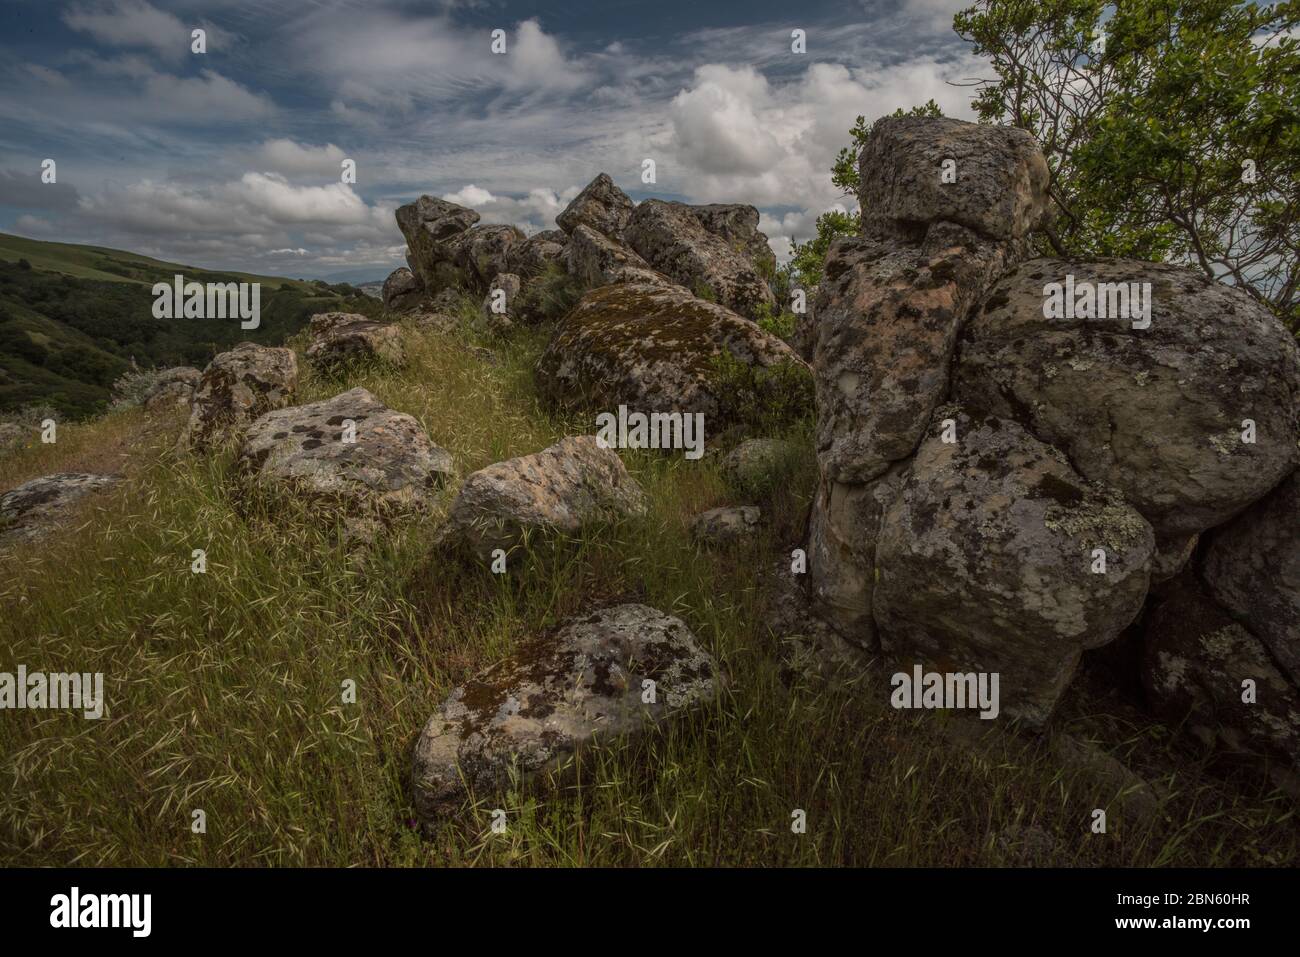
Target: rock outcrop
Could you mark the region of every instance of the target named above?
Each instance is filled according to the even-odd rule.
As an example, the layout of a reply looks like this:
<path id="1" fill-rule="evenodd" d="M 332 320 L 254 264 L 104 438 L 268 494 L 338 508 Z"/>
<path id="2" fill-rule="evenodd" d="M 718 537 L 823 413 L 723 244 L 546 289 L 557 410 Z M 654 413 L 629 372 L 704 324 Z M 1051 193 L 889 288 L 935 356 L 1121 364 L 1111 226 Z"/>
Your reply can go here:
<path id="1" fill-rule="evenodd" d="M 556 222 L 564 232 L 572 235 L 579 226 L 585 226 L 607 237 L 617 243 L 623 243 L 623 234 L 634 209 L 633 201 L 616 186 L 608 175 L 602 172 L 593 179 L 556 218 Z"/>
<path id="2" fill-rule="evenodd" d="M 567 271 L 589 287 L 596 287 L 618 282 L 646 282 L 669 285 L 677 284 L 654 269 L 636 253 L 584 224 L 578 224 L 573 230 L 567 248 Z"/>
<path id="3" fill-rule="evenodd" d="M 469 475 L 453 502 L 439 537 L 445 548 L 463 548 L 485 560 L 497 547 L 508 552 L 533 535 L 553 533 L 575 536 L 592 522 L 614 520 L 644 512 L 645 496 L 614 450 L 601 448 L 594 436 L 569 437 L 540 452 L 497 463 Z"/>
<path id="4" fill-rule="evenodd" d="M 198 369 L 190 367 L 173 367 L 163 371 L 154 384 L 143 397 L 143 405 L 147 411 L 155 413 L 189 407 L 202 375 Z"/>
<path id="5" fill-rule="evenodd" d="M 461 278 L 455 262 L 460 239 L 480 218 L 478 212 L 423 194 L 415 202 L 401 206 L 395 212 L 397 223 L 407 243 L 408 258 L 412 271 L 418 275 L 425 289 L 432 293 L 450 285 L 457 285 Z"/>
<path id="6" fill-rule="evenodd" d="M 313 315 L 310 322 L 311 341 L 306 351 L 306 358 L 321 370 L 339 370 L 358 362 L 381 362 L 394 366 L 402 366 L 406 360 L 400 327 L 392 323 L 375 320 L 359 314 L 333 312 Z"/>
<path id="7" fill-rule="evenodd" d="M 0 548 L 39 539 L 58 527 L 69 524 L 75 516 L 77 507 L 86 499 L 110 489 L 121 481 L 120 476 L 82 473 L 58 473 L 30 480 L 0 495 Z"/>
<path id="8" fill-rule="evenodd" d="M 745 204 L 705 204 L 686 207 L 707 231 L 723 239 L 735 250 L 744 254 L 761 274 L 769 274 L 776 268 L 776 257 L 770 246 L 767 236 L 759 230 L 759 211 L 753 206 Z"/>
<path id="9" fill-rule="evenodd" d="M 509 784 L 512 770 L 527 784 L 549 771 L 560 771 L 586 748 L 649 730 L 676 715 L 711 701 L 719 680 L 715 661 L 699 644 L 683 622 L 641 604 L 627 604 L 605 609 L 569 621 L 550 633 L 535 639 L 452 691 L 421 732 L 414 749 L 412 781 L 415 808 L 422 822 L 430 828 L 459 810 L 468 795 L 490 797 Z"/>
<path id="10" fill-rule="evenodd" d="M 179 447 L 200 450 L 219 445 L 239 437 L 245 427 L 260 416 L 288 404 L 297 387 L 297 362 L 293 352 L 288 348 L 266 347 L 246 342 L 216 356 L 205 369 L 192 399 L 190 416 Z"/>
<path id="11" fill-rule="evenodd" d="M 403 312 L 417 307 L 423 298 L 425 290 L 422 281 L 408 267 L 399 267 L 388 276 L 383 285 L 381 296 L 384 308 L 391 312 Z"/>

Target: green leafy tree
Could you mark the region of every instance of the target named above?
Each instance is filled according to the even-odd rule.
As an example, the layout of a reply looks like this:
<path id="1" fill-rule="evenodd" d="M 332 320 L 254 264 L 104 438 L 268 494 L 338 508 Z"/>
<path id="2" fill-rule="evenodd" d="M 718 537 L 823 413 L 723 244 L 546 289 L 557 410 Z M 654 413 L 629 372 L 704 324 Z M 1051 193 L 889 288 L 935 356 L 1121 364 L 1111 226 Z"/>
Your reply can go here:
<path id="1" fill-rule="evenodd" d="M 954 29 L 990 60 L 997 77 L 979 81 L 975 105 L 981 121 L 1011 124 L 1033 133 L 1043 147 L 1051 172 L 1051 192 L 1061 211 L 1047 238 L 1058 253 L 1123 256 L 1190 263 L 1210 277 L 1238 286 L 1300 330 L 1300 215 L 1300 48 L 1295 37 L 1300 19 L 1300 3 L 1238 3 L 1227 0 L 1130 0 L 1114 5 L 1096 0 L 982 0 L 955 17 Z"/>

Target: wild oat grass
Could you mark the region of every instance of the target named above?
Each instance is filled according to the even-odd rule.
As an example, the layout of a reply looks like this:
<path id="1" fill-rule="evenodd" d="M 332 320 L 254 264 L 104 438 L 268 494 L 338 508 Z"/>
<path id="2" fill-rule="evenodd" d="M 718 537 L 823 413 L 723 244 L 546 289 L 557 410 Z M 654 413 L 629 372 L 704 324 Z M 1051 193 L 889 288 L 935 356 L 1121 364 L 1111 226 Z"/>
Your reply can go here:
<path id="1" fill-rule="evenodd" d="M 796 423 L 783 435 L 804 449 L 760 503 L 773 521 L 760 539 L 728 552 L 702 552 L 689 541 L 688 520 L 701 509 L 742 500 L 724 481 L 715 462 L 632 452 L 624 460 L 651 497 L 649 515 L 515 555 L 505 579 L 430 557 L 438 514 L 397 530 L 361 561 L 339 544 L 340 514 L 300 503 L 244 500 L 228 480 L 229 454 L 193 458 L 172 453 L 176 422 L 149 420 L 135 409 L 62 429 L 57 446 L 31 446 L 0 462 L 0 488 L 55 470 L 123 468 L 129 477 L 120 491 L 85 510 L 75 528 L 0 561 L 0 670 L 104 672 L 107 715 L 99 722 L 61 711 L 8 711 L 0 716 L 0 860 L 8 864 L 175 865 L 950 865 L 998 863 L 993 837 L 1005 826 L 1038 824 L 1058 840 L 1054 863 L 1070 865 L 1294 864 L 1300 835 L 1291 806 L 1261 785 L 1212 777 L 1149 724 L 1112 722 L 1110 747 L 1164 771 L 1167 820 L 1140 826 L 1112 809 L 1110 834 L 1089 834 L 1090 809 L 1109 799 L 1058 768 L 1031 739 L 997 729 L 975 744 L 962 741 L 942 715 L 903 716 L 888 709 L 884 678 L 871 672 L 830 685 L 800 665 L 800 647 L 765 628 L 761 571 L 799 539 L 815 478 L 810 428 Z M 453 684 L 508 653 L 521 639 L 595 603 L 637 600 L 682 617 L 720 661 L 728 681 L 711 707 L 636 741 L 609 741 L 580 760 L 566 786 L 484 795 L 430 840 L 416 837 L 408 789 L 410 748 L 420 728 Z M 372 367 L 339 382 L 304 373 L 301 402 L 360 385 L 416 419 L 454 456 L 461 475 L 501 459 L 534 451 L 592 424 L 551 417 L 538 403 L 529 372 L 545 333 L 522 331 L 509 344 L 407 328 L 411 364 L 402 371 Z M 490 811 L 507 810 L 507 834 L 490 834 Z M 190 574 L 193 548 L 207 550 L 207 574 Z M 807 834 L 790 832 L 795 808 L 807 812 Z M 343 681 L 356 681 L 358 704 L 342 703 Z M 196 809 L 206 812 L 207 834 L 190 832 Z"/>

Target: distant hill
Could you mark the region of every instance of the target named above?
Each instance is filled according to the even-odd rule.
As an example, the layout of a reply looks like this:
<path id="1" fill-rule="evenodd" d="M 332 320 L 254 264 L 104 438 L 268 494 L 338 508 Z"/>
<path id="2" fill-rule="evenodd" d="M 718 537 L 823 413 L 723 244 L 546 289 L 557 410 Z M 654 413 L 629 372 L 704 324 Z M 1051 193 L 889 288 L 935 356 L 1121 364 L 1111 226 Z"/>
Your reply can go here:
<path id="1" fill-rule="evenodd" d="M 214 354 L 244 340 L 278 345 L 304 325 L 313 313 L 336 310 L 376 315 L 381 305 L 355 286 L 204 269 L 104 247 L 38 241 L 0 233 L 0 412 L 35 403 L 50 404 L 67 415 L 84 416 L 103 409 L 110 397 L 112 383 L 135 363 L 142 368 L 206 364 Z M 257 330 L 241 330 L 238 320 L 198 319 L 157 319 L 152 315 L 154 282 L 171 279 L 179 272 L 190 282 L 261 282 L 261 324 Z"/>

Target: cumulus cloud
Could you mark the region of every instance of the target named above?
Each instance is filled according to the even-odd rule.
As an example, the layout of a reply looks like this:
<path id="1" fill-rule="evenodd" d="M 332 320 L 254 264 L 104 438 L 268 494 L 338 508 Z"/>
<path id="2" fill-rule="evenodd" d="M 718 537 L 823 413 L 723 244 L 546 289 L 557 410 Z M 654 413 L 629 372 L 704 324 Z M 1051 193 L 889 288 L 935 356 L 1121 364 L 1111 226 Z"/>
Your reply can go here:
<path id="1" fill-rule="evenodd" d="M 208 50 L 219 48 L 224 42 L 224 32 L 201 20 L 187 26 L 171 13 L 156 8 L 144 0 L 114 0 L 94 5 L 80 4 L 70 7 L 62 16 L 63 21 L 70 29 L 87 34 L 103 44 L 131 48 L 147 48 L 170 60 L 178 60 L 191 53 L 192 29 L 201 25 L 207 34 L 206 41 Z"/>
<path id="2" fill-rule="evenodd" d="M 264 140 L 253 153 L 251 160 L 261 170 L 281 173 L 290 176 L 299 175 L 340 176 L 346 153 L 332 142 L 322 146 L 305 145 L 288 138 Z"/>
<path id="3" fill-rule="evenodd" d="M 547 188 L 535 188 L 523 197 L 496 195 L 471 183 L 454 192 L 445 194 L 441 198 L 447 201 L 472 208 L 479 212 L 485 221 L 509 223 L 518 226 L 526 233 L 555 228 L 555 218 L 581 190 L 577 186 L 570 187 L 559 193 Z"/>

